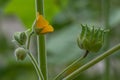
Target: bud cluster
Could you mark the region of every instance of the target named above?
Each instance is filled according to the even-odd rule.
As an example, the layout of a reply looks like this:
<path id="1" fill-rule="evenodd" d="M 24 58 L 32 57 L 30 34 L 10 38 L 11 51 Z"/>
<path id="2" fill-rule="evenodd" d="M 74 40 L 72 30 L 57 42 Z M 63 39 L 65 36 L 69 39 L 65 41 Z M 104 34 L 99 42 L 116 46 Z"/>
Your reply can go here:
<path id="1" fill-rule="evenodd" d="M 15 56 L 17 59 L 18 60 L 24 60 L 26 56 L 26 52 L 25 48 L 23 48 L 26 43 L 27 39 L 27 36 L 25 32 L 17 32 L 13 35 L 15 36 L 13 37 L 15 42 L 17 43 L 18 47 L 15 51 Z"/>

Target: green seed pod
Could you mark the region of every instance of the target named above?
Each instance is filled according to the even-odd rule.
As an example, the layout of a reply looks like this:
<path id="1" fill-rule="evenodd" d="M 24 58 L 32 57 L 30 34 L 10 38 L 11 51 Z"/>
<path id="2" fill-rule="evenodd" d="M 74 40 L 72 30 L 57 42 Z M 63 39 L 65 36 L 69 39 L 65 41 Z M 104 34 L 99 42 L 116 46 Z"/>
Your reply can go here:
<path id="1" fill-rule="evenodd" d="M 24 44 L 25 44 L 27 40 L 27 36 L 25 32 L 21 32 L 20 36 L 20 40 L 24 46 Z"/>
<path id="2" fill-rule="evenodd" d="M 18 44 L 23 45 L 25 44 L 27 40 L 27 36 L 25 32 L 16 32 L 14 35 L 14 39 Z"/>
<path id="3" fill-rule="evenodd" d="M 86 25 L 87 26 L 81 25 L 82 26 L 82 30 L 78 38 L 77 39 L 78 46 L 82 49 L 83 49 L 93 52 L 98 52 L 102 46 L 104 42 L 104 35 L 106 31 L 107 30 L 103 30 L 99 28 L 94 28 L 94 26 L 91 28 L 90 28 Z"/>
<path id="4" fill-rule="evenodd" d="M 15 50 L 15 55 L 18 61 L 19 60 L 24 60 L 26 56 L 26 50 L 24 48 L 20 47 Z"/>

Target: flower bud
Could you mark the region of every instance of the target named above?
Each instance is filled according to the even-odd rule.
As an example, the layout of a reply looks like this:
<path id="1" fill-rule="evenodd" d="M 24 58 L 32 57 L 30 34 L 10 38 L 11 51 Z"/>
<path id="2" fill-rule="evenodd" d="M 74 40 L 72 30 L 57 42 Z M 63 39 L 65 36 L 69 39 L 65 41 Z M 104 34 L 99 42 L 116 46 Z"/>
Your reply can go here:
<path id="1" fill-rule="evenodd" d="M 15 50 L 15 55 L 18 61 L 19 60 L 24 60 L 26 56 L 26 50 L 24 48 L 20 47 Z"/>
<path id="2" fill-rule="evenodd" d="M 93 28 L 95 27 L 90 28 L 86 25 L 87 26 L 81 25 L 82 26 L 82 30 L 78 38 L 77 39 L 78 46 L 82 49 L 83 49 L 93 52 L 98 52 L 101 47 L 102 47 L 104 40 L 104 35 L 106 31 L 107 30 L 103 30 L 99 28 Z"/>
<path id="3" fill-rule="evenodd" d="M 42 34 L 44 34 L 49 33 L 54 31 L 54 29 L 44 17 L 38 13 L 36 23 L 36 27 L 34 27 L 34 32 L 39 35 Z"/>
<path id="4" fill-rule="evenodd" d="M 25 44 L 27 40 L 27 36 L 25 32 L 16 32 L 14 35 L 14 40 L 21 45 L 24 45 Z"/>

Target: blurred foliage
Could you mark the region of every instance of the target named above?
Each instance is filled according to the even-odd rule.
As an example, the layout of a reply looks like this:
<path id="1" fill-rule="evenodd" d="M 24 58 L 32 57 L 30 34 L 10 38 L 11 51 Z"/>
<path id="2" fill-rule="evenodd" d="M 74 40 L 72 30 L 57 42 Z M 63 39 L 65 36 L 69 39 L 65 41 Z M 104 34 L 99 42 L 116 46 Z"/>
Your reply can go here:
<path id="1" fill-rule="evenodd" d="M 35 4 L 35 0 L 28 0 L 30 1 L 24 0 L 12 0 L 7 6 L 5 10 L 6 13 L 13 13 L 17 15 L 19 18 L 20 16 L 20 18 L 25 25 L 26 28 L 30 28 L 32 24 L 35 19 L 35 6 L 36 8 Z M 45 4 L 46 2 L 45 7 L 45 12 L 46 14 L 44 15 L 47 15 L 47 19 L 50 20 L 53 16 L 54 15 L 55 15 L 58 10 L 58 9 L 55 4 L 54 1 L 55 0 L 45 0 Z M 47 6 L 48 5 L 50 6 Z"/>
<path id="2" fill-rule="evenodd" d="M 5 3 L 9 3 L 7 2 L 11 0 L 0 0 L 0 9 L 1 9 L 7 4 Z"/>
<path id="3" fill-rule="evenodd" d="M 0 45 L 3 45 L 1 46 L 0 47 L 0 52 L 3 53 L 7 51 L 9 47 L 7 46 L 9 46 L 8 43 L 8 42 L 4 34 L 3 35 L 1 31 L 0 33 Z"/>
<path id="4" fill-rule="evenodd" d="M 30 28 L 32 24 L 35 19 L 35 4 L 34 6 L 35 2 L 34 0 L 29 0 L 29 2 L 26 0 L 11 0 L 11 1 L 6 7 L 5 12 L 10 14 L 11 13 L 17 15 L 19 18 L 20 16 L 20 18 L 24 23 L 26 28 L 27 27 L 28 28 L 29 27 Z"/>
<path id="5" fill-rule="evenodd" d="M 28 62 L 21 62 L 23 63 L 19 62 L 13 61 L 12 62 L 10 61 L 8 62 L 12 64 L 7 64 L 7 66 L 5 67 L 0 67 L 0 80 L 32 80 L 37 79 L 37 76 L 35 75 L 37 75 L 34 70 L 34 67 Z M 27 77 L 24 77 L 25 76 Z M 30 76 L 32 77 L 29 77 Z"/>
<path id="6" fill-rule="evenodd" d="M 80 50 L 77 45 L 76 39 L 79 34 L 81 30 L 80 24 L 87 24 L 91 26 L 99 27 L 103 27 L 104 24 L 102 8 L 102 0 L 45 0 L 45 18 L 51 22 L 55 29 L 55 32 L 48 35 L 47 38 L 47 43 L 49 70 L 49 76 L 51 79 L 59 72 L 69 64 L 77 58 L 79 58 L 83 52 L 83 50 Z M 27 64 L 23 62 L 23 64 L 19 64 L 19 62 L 15 62 L 15 58 L 9 65 L 7 65 L 13 56 L 13 49 L 14 47 L 10 45 L 10 41 L 0 30 L 0 60 L 1 58 L 0 65 L 0 80 L 34 80 L 37 78 L 32 66 L 30 63 Z M 27 28 L 30 28 L 35 18 L 35 1 L 33 0 L 28 0 L 30 1 L 24 0 L 10 0 L 10 2 L 6 7 L 4 11 L 8 14 L 14 14 L 18 16 L 24 24 L 25 26 L 23 27 Z M 120 22 L 120 1 L 118 0 L 111 0 L 110 23 L 111 28 L 110 33 L 110 39 L 111 37 L 110 43 L 110 47 L 111 47 L 120 42 L 120 31 L 119 33 L 120 27 L 119 28 Z M 85 73 L 80 74 L 79 76 L 74 79 L 77 80 L 102 80 L 103 75 L 98 72 L 96 74 L 92 76 L 92 77 Z M 119 68 L 114 68 L 112 67 L 113 72 L 112 70 L 111 80 L 116 80 L 120 78 L 119 75 Z M 96 54 L 90 54 L 86 60 L 87 62 L 100 53 Z M 118 54 L 113 55 L 115 56 L 110 56 L 113 57 L 114 62 L 114 58 L 120 60 L 120 55 Z M 5 1 L 8 1 L 6 0 L 0 0 L 0 4 L 0 8 L 2 8 L 1 6 L 4 5 Z M 114 64 L 119 67 L 120 65 L 118 64 Z M 27 79 L 25 79 L 24 74 L 24 72 Z M 100 52 L 103 52 L 102 48 Z M 34 74 L 34 77 L 31 76 Z M 91 74 L 92 72 L 88 73 Z"/>

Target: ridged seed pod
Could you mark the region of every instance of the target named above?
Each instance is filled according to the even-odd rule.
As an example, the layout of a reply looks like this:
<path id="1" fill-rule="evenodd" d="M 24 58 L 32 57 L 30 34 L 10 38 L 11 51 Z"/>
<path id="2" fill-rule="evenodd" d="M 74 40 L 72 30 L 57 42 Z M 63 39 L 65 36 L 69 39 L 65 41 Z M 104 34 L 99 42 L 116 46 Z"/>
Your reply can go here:
<path id="1" fill-rule="evenodd" d="M 78 46 L 82 49 L 88 50 L 90 52 L 98 52 L 102 46 L 104 42 L 104 35 L 106 31 L 107 33 L 107 30 L 105 30 L 98 28 L 94 28 L 94 25 L 93 27 L 89 27 L 86 25 L 87 26 L 81 25 L 82 26 L 82 30 L 80 34 L 77 39 Z"/>

